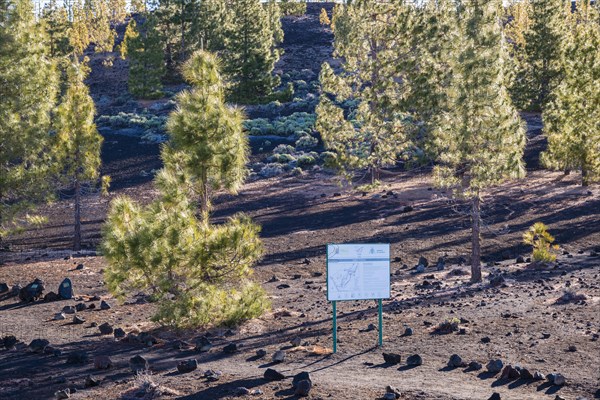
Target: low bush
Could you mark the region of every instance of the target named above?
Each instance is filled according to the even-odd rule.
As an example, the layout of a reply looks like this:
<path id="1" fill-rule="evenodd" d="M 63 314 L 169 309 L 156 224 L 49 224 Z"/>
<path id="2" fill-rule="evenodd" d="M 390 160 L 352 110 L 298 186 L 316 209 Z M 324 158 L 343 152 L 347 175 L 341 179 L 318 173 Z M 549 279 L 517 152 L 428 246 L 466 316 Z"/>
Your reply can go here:
<path id="1" fill-rule="evenodd" d="M 547 226 L 541 222 L 537 222 L 530 227 L 528 231 L 523 234 L 523 239 L 524 243 L 533 246 L 532 259 L 537 262 L 552 262 L 556 261 L 556 251 L 560 247 L 557 245 L 553 245 L 555 239 L 547 230 Z"/>

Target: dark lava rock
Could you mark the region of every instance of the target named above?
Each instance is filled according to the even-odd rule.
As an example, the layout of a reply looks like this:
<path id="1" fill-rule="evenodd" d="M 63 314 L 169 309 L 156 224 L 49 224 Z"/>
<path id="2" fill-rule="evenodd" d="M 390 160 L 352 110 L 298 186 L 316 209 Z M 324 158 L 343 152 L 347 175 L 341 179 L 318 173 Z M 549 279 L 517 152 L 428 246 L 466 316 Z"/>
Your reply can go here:
<path id="1" fill-rule="evenodd" d="M 536 371 L 533 376 L 533 379 L 537 381 L 545 380 L 546 378 L 546 376 L 542 373 L 538 371 Z"/>
<path id="2" fill-rule="evenodd" d="M 122 338 L 126 336 L 126 332 L 121 328 L 115 328 L 113 332 L 114 337 L 118 339 Z"/>
<path id="3" fill-rule="evenodd" d="M 59 295 L 54 292 L 48 292 L 44 297 L 44 301 L 47 302 L 52 302 L 57 301 L 61 299 Z"/>
<path id="4" fill-rule="evenodd" d="M 2 345 L 7 349 L 12 349 L 16 345 L 18 341 L 15 336 L 11 335 L 7 336 L 2 339 Z"/>
<path id="5" fill-rule="evenodd" d="M 311 382 L 312 384 L 312 381 L 309 373 L 305 371 L 299 373 L 294 376 L 292 382 L 292 386 L 295 388 L 300 381 L 307 380 Z"/>
<path id="6" fill-rule="evenodd" d="M 58 400 L 62 400 L 70 398 L 70 389 L 66 388 L 68 389 L 60 390 L 54 393 L 55 398 Z"/>
<path id="7" fill-rule="evenodd" d="M 507 380 L 515 380 L 520 378 L 520 372 L 515 368 L 511 365 L 506 365 L 508 366 L 505 366 L 501 374 L 500 379 Z"/>
<path id="8" fill-rule="evenodd" d="M 67 357 L 66 364 L 84 364 L 88 362 L 89 358 L 88 354 L 84 351 L 75 351 L 70 353 L 69 353 Z"/>
<path id="9" fill-rule="evenodd" d="M 141 332 L 138 336 L 138 341 L 146 346 L 152 346 L 158 343 L 158 339 L 154 336 L 151 334 L 147 332 Z"/>
<path id="10" fill-rule="evenodd" d="M 132 371 L 132 372 L 136 373 L 139 371 L 143 371 L 148 369 L 149 367 L 149 362 L 143 357 L 139 355 L 136 355 L 129 360 L 129 365 Z"/>
<path id="11" fill-rule="evenodd" d="M 213 370 L 206 370 L 203 375 L 207 380 L 207 381 L 214 382 L 219 380 L 222 374 L 222 372 L 221 371 Z"/>
<path id="12" fill-rule="evenodd" d="M 84 264 L 78 264 L 75 269 L 78 270 L 83 270 L 85 268 Z"/>
<path id="13" fill-rule="evenodd" d="M 494 275 L 489 278 L 491 287 L 498 287 L 502 285 L 506 282 L 504 277 L 501 275 Z"/>
<path id="14" fill-rule="evenodd" d="M 234 392 L 238 396 L 246 396 L 250 394 L 251 394 L 251 392 L 248 388 L 244 387 L 237 387 Z"/>
<path id="15" fill-rule="evenodd" d="M 480 370 L 483 368 L 482 364 L 476 361 L 471 361 L 468 365 L 469 370 L 475 371 Z"/>
<path id="16" fill-rule="evenodd" d="M 501 397 L 499 393 L 495 392 L 496 393 L 493 393 L 491 397 L 490 396 L 488 400 L 501 400 Z"/>
<path id="17" fill-rule="evenodd" d="M 284 361 L 286 356 L 286 355 L 285 351 L 281 350 L 279 350 L 275 352 L 272 357 L 272 361 L 276 363 L 280 363 Z"/>
<path id="18" fill-rule="evenodd" d="M 90 375 L 88 375 L 85 380 L 84 385 L 85 388 L 95 387 L 99 385 L 100 383 L 100 382 Z"/>
<path id="19" fill-rule="evenodd" d="M 9 291 L 9 287 L 6 282 L 1 282 L 0 285 L 0 294 L 5 293 Z"/>
<path id="20" fill-rule="evenodd" d="M 404 332 L 402 336 L 408 337 L 406 336 L 412 336 L 413 334 L 413 329 L 409 327 L 406 327 Z"/>
<path id="21" fill-rule="evenodd" d="M 205 352 L 209 351 L 212 347 L 212 344 L 210 340 L 206 336 L 202 336 L 195 339 L 195 350 L 201 352 Z"/>
<path id="22" fill-rule="evenodd" d="M 100 309 L 103 310 L 108 310 L 112 308 L 110 304 L 103 300 L 102 300 L 100 304 Z"/>
<path id="23" fill-rule="evenodd" d="M 448 367 L 453 368 L 465 367 L 467 365 L 466 364 L 459 355 L 455 354 L 453 354 L 450 358 L 448 362 Z"/>
<path id="24" fill-rule="evenodd" d="M 520 264 L 525 263 L 525 260 L 523 256 L 519 256 L 518 258 L 517 256 L 516 263 Z"/>
<path id="25" fill-rule="evenodd" d="M 75 314 L 76 311 L 74 307 L 72 306 L 64 306 L 62 310 L 63 313 L 66 314 Z"/>
<path id="26" fill-rule="evenodd" d="M 303 381 L 299 381 L 297 385 L 294 393 L 296 396 L 303 397 L 308 396 L 309 393 L 312 387 L 312 382 L 309 380 L 301 380 Z"/>
<path id="27" fill-rule="evenodd" d="M 85 323 L 85 319 L 84 318 L 77 315 L 74 315 L 72 323 L 75 324 L 81 324 Z"/>
<path id="28" fill-rule="evenodd" d="M 421 265 L 426 268 L 429 266 L 429 263 L 426 257 L 422 256 L 419 258 L 418 265 Z"/>
<path id="29" fill-rule="evenodd" d="M 234 343 L 230 343 L 223 348 L 223 352 L 227 354 L 232 354 L 238 351 L 238 348 L 236 344 Z"/>
<path id="30" fill-rule="evenodd" d="M 566 383 L 566 379 L 565 378 L 562 374 L 558 373 L 552 373 L 547 376 L 547 380 L 554 385 L 561 386 L 565 384 Z"/>
<path id="31" fill-rule="evenodd" d="M 285 375 L 273 369 L 269 368 L 267 368 L 264 373 L 264 377 L 266 380 L 273 381 L 279 381 L 285 379 Z"/>
<path id="32" fill-rule="evenodd" d="M 113 326 L 107 323 L 103 323 L 98 327 L 101 334 L 104 335 L 108 335 L 113 334 L 114 331 Z"/>
<path id="33" fill-rule="evenodd" d="M 533 380 L 534 378 L 533 374 L 526 368 L 521 368 L 520 373 L 520 378 L 526 380 Z"/>
<path id="34" fill-rule="evenodd" d="M 497 373 L 501 371 L 504 365 L 502 361 L 498 359 L 496 360 L 492 360 L 486 365 L 486 369 L 491 373 Z"/>
<path id="35" fill-rule="evenodd" d="M 112 361 L 109 356 L 104 355 L 99 355 L 94 358 L 94 367 L 99 370 L 110 369 L 113 365 Z"/>
<path id="36" fill-rule="evenodd" d="M 86 310 L 87 306 L 83 303 L 79 303 L 75 305 L 75 307 L 76 311 L 80 312 Z"/>
<path id="37" fill-rule="evenodd" d="M 286 284 L 282 284 L 280 285 L 279 286 L 278 284 L 277 289 L 285 289 L 290 288 L 290 285 Z"/>
<path id="38" fill-rule="evenodd" d="M 29 351 L 36 353 L 43 353 L 44 349 L 49 345 L 49 341 L 45 339 L 34 339 L 28 346 Z"/>
<path id="39" fill-rule="evenodd" d="M 492 340 L 488 337 L 483 337 L 482 339 L 481 337 L 481 342 L 485 344 L 492 342 L 490 341 Z"/>
<path id="40" fill-rule="evenodd" d="M 267 354 L 267 353 L 264 349 L 260 349 L 256 351 L 256 357 L 258 358 L 262 358 L 266 356 Z"/>
<path id="41" fill-rule="evenodd" d="M 402 363 L 401 362 L 401 355 L 394 353 L 383 353 L 384 363 L 394 365 Z"/>
<path id="42" fill-rule="evenodd" d="M 418 366 L 422 365 L 422 358 L 420 355 L 416 354 L 409 356 L 406 360 L 406 364 L 410 366 Z"/>
<path id="43" fill-rule="evenodd" d="M 400 390 L 393 386 L 390 385 L 386 386 L 386 395 L 393 395 L 388 397 L 396 399 L 400 398 L 401 394 Z"/>
<path id="44" fill-rule="evenodd" d="M 195 359 L 190 359 L 188 360 L 184 360 L 180 362 L 177 364 L 177 368 L 178 372 L 183 373 L 188 373 L 193 371 L 197 369 L 198 365 L 197 360 Z"/>

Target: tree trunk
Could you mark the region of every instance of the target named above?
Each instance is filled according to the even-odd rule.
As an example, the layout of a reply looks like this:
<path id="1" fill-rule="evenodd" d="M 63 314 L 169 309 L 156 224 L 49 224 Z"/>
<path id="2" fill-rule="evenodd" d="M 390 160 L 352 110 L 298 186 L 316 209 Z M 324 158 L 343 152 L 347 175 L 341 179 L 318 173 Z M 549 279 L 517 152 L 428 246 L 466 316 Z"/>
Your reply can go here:
<path id="1" fill-rule="evenodd" d="M 200 209 L 202 218 L 204 222 L 208 222 L 210 207 L 210 186 L 208 180 L 208 175 L 206 169 L 203 169 L 201 173 L 201 179 L 202 191 L 200 195 Z"/>
<path id="2" fill-rule="evenodd" d="M 79 180 L 76 180 L 75 185 L 75 213 L 74 235 L 73 250 L 77 251 L 81 250 L 81 186 Z"/>
<path id="3" fill-rule="evenodd" d="M 480 200 L 479 195 L 472 198 L 472 243 L 471 266 L 471 283 L 481 282 L 482 278 L 481 267 L 481 259 L 480 236 L 481 225 L 480 204 Z"/>
<path id="4" fill-rule="evenodd" d="M 589 180 L 588 171 L 585 165 L 582 165 L 582 186 L 584 187 L 589 186 Z"/>

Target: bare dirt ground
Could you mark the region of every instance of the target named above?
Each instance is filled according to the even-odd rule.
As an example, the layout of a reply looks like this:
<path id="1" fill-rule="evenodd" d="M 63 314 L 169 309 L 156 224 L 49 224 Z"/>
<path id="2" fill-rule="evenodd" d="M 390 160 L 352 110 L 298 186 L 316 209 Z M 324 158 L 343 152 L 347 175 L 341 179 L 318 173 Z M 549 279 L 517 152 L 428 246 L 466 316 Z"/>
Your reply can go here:
<path id="1" fill-rule="evenodd" d="M 600 186 L 579 187 L 578 176 L 539 170 L 538 155 L 544 146 L 539 115 L 527 114 L 530 138 L 527 150 L 528 178 L 491 190 L 484 198 L 484 284 L 468 284 L 469 220 L 465 205 L 433 187 L 427 170 L 391 171 L 381 191 L 366 195 L 337 185 L 337 179 L 327 172 L 248 182 L 238 196 L 218 195 L 213 219 L 218 222 L 242 210 L 261 225 L 266 254 L 254 273 L 272 298 L 272 312 L 234 329 L 209 329 L 214 347 L 207 353 L 193 350 L 194 338 L 208 333 L 203 330 L 173 332 L 150 321 L 155 305 L 144 301 L 144 293 L 132 293 L 126 304 L 118 304 L 105 289 L 102 272 L 106 261 L 94 251 L 101 238 L 101 228 L 110 199 L 124 194 L 145 202 L 153 198 L 152 171 L 160 167 L 158 145 L 141 144 L 136 138 L 107 135 L 103 149 L 104 173 L 113 176 L 112 193 L 106 198 L 87 196 L 84 211 L 85 251 L 76 255 L 69 251 L 73 205 L 68 197 L 40 210 L 50 218 L 47 225 L 8 239 L 9 250 L 0 252 L 0 282 L 25 285 L 37 277 L 44 280 L 48 291 L 55 291 L 65 276 L 73 281 L 77 300 L 23 304 L 12 298 L 0 297 L 0 339 L 12 334 L 21 342 L 12 350 L 0 348 L 0 399 L 51 399 L 57 390 L 76 389 L 73 399 L 170 398 L 204 400 L 238 398 L 238 386 L 261 391 L 240 398 L 295 399 L 290 378 L 301 371 L 309 371 L 314 385 L 308 398 L 344 400 L 381 399 L 388 384 L 400 389 L 402 399 L 488 399 L 495 391 L 508 400 L 564 398 L 570 400 L 600 397 Z M 377 323 L 374 301 L 339 303 L 338 354 L 325 354 L 332 346 L 331 306 L 325 296 L 325 244 L 332 242 L 390 242 L 392 247 L 392 297 L 384 302 L 384 349 L 375 348 L 378 332 L 368 326 Z M 528 257 L 531 249 L 522 245 L 521 234 L 537 220 L 546 223 L 562 249 L 556 265 L 537 268 L 526 262 L 517 263 L 517 256 Z M 544 373 L 561 372 L 568 384 L 554 387 L 545 381 L 507 380 L 485 372 L 485 363 L 494 359 Z M 114 339 L 113 335 L 101 335 L 97 326 L 106 322 L 129 333 L 147 332 L 156 344 Z M 71 324 L 72 315 L 59 322 L 52 319 L 65 306 L 80 303 L 97 306 L 77 313 L 86 323 Z M 138 377 L 129 369 L 129 359 L 137 354 L 149 359 L 151 377 Z M 480 371 L 446 367 L 452 353 L 484 365 Z M 436 334 L 433 328 L 448 318 L 460 318 L 464 333 Z M 32 339 L 45 338 L 61 355 L 34 353 L 25 349 Z M 197 358 L 198 369 L 184 375 L 176 371 L 178 361 Z M 275 368 L 289 378 L 273 383 L 262 378 L 266 368 Z M 394 366 L 383 363 L 382 351 L 401 354 L 403 362 Z M 94 358 L 108 354 L 114 366 L 106 370 L 95 369 Z M 586 296 L 584 300 L 556 303 L 566 290 Z M 70 354 L 84 351 L 89 359 L 81 363 L 69 363 Z M 286 350 L 286 361 L 275 365 L 270 359 L 278 349 Z M 413 269 L 422 255 L 431 265 L 419 275 Z M 406 357 L 419 353 L 424 365 L 407 367 Z M 208 369 L 223 371 L 219 380 L 212 382 L 203 376 Z M 238 352 L 226 355 L 221 349 L 230 342 L 238 345 Z M 501 274 L 506 283 L 492 287 L 488 277 Z M 147 386 L 144 393 L 134 392 L 146 378 L 158 386 Z M 446 259 L 445 270 L 438 271 L 435 264 L 440 256 Z M 111 310 L 99 310 L 100 298 L 112 304 Z M 100 385 L 86 388 L 86 378 L 91 375 Z M 320 9 L 311 4 L 312 25 Z M 292 348 L 291 341 L 299 337 L 301 346 Z M 255 355 L 260 348 L 268 353 L 261 359 Z M 414 333 L 405 337 L 406 326 Z"/>

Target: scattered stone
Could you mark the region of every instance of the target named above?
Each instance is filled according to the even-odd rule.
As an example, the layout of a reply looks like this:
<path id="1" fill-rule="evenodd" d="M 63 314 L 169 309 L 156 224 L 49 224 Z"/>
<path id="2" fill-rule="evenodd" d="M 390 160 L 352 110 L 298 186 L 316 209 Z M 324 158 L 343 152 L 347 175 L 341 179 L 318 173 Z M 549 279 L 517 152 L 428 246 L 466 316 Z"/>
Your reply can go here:
<path id="1" fill-rule="evenodd" d="M 84 264 L 81 264 L 81 263 L 77 265 L 75 269 L 76 270 L 83 270 L 84 268 Z"/>
<path id="2" fill-rule="evenodd" d="M 290 288 L 290 285 L 288 284 L 281 284 L 277 286 L 277 289 L 285 289 Z"/>
<path id="3" fill-rule="evenodd" d="M 217 370 L 206 370 L 203 375 L 206 380 L 207 378 L 207 381 L 214 382 L 219 380 L 222 375 L 222 372 Z"/>
<path id="4" fill-rule="evenodd" d="M 299 373 L 294 376 L 292 382 L 292 386 L 295 388 L 300 381 L 307 380 L 311 382 L 312 384 L 312 381 L 309 373 L 305 371 Z"/>
<path id="5" fill-rule="evenodd" d="M 85 380 L 84 385 L 85 388 L 95 387 L 99 385 L 100 383 L 100 382 L 90 375 L 88 375 Z"/>
<path id="6" fill-rule="evenodd" d="M 400 398 L 401 394 L 400 390 L 393 386 L 389 385 L 387 386 L 386 387 L 386 394 L 390 394 L 393 395 L 392 399 L 396 399 Z"/>
<path id="7" fill-rule="evenodd" d="M 195 350 L 201 352 L 205 352 L 209 351 L 212 347 L 212 344 L 210 340 L 206 336 L 202 336 L 195 339 Z"/>
<path id="8" fill-rule="evenodd" d="M 499 393 L 495 392 L 494 392 L 490 398 L 487 400 L 501 400 L 501 397 Z"/>
<path id="9" fill-rule="evenodd" d="M 566 383 L 566 379 L 565 378 L 562 374 L 558 373 L 552 373 L 547 376 L 547 380 L 554 385 L 561 386 L 565 384 Z"/>
<path id="10" fill-rule="evenodd" d="M 293 347 L 297 347 L 301 345 L 302 339 L 299 337 L 294 337 L 290 342 L 290 343 Z"/>
<path id="11" fill-rule="evenodd" d="M 554 399 L 555 400 L 566 400 L 565 398 L 559 395 L 556 395 Z"/>
<path id="12" fill-rule="evenodd" d="M 89 309 L 91 310 L 96 308 L 96 307 L 95 303 L 91 303 L 88 307 L 88 309 Z"/>
<path id="13" fill-rule="evenodd" d="M 282 362 L 285 360 L 286 354 L 283 350 L 278 350 L 273 354 L 272 359 L 273 362 L 281 363 Z"/>
<path id="14" fill-rule="evenodd" d="M 264 373 L 264 377 L 266 380 L 273 381 L 279 381 L 285 379 L 285 376 L 279 372 L 273 369 L 269 368 L 267 368 Z"/>
<path id="15" fill-rule="evenodd" d="M 248 388 L 244 387 L 237 387 L 235 390 L 235 394 L 238 396 L 243 396 L 250 395 L 251 393 L 251 392 Z"/>
<path id="16" fill-rule="evenodd" d="M 418 366 L 422 365 L 422 358 L 420 355 L 416 354 L 409 356 L 406 360 L 407 365 L 412 366 Z"/>
<path id="17" fill-rule="evenodd" d="M 158 339 L 154 336 L 151 334 L 147 332 L 141 332 L 138 336 L 138 341 L 146 346 L 150 347 L 158 343 Z"/>
<path id="18" fill-rule="evenodd" d="M 9 291 L 9 287 L 7 283 L 3 282 L 1 282 L 0 285 L 0 294 L 1 294 L 5 293 Z"/>
<path id="19" fill-rule="evenodd" d="M 366 330 L 364 331 L 369 332 L 376 330 L 376 326 L 373 324 L 369 324 L 366 329 Z"/>
<path id="20" fill-rule="evenodd" d="M 467 365 L 466 364 L 459 355 L 455 354 L 453 354 L 450 358 L 448 362 L 448 367 L 453 368 L 465 367 Z"/>
<path id="21" fill-rule="evenodd" d="M 57 320 L 65 320 L 66 318 L 65 316 L 62 312 L 60 313 L 55 314 L 54 318 L 52 319 Z"/>
<path id="22" fill-rule="evenodd" d="M 110 304 L 103 300 L 102 300 L 100 304 L 100 309 L 103 310 L 108 310 L 112 308 Z"/>
<path id="23" fill-rule="evenodd" d="M 396 395 L 393 393 L 388 393 L 390 392 L 386 393 L 385 394 L 383 397 L 384 400 L 393 400 L 397 399 Z"/>
<path id="24" fill-rule="evenodd" d="M 520 372 L 515 368 L 511 365 L 506 365 L 502 371 L 500 379 L 507 380 L 515 380 L 520 378 Z"/>
<path id="25" fill-rule="evenodd" d="M 399 354 L 393 353 L 383 353 L 384 363 L 394 365 L 402 363 L 401 362 L 401 357 Z"/>
<path id="26" fill-rule="evenodd" d="M 429 263 L 426 257 L 422 256 L 420 256 L 418 263 L 418 265 L 421 265 L 426 268 L 429 266 Z"/>
<path id="27" fill-rule="evenodd" d="M 28 285 L 21 289 L 20 289 L 18 294 L 19 298 L 22 302 L 32 302 L 36 301 L 41 297 L 43 292 L 45 289 L 43 281 L 37 278 L 32 282 L 28 284 Z"/>
<path id="28" fill-rule="evenodd" d="M 69 353 L 67 357 L 66 364 L 84 364 L 88 362 L 89 358 L 88 354 L 84 351 L 72 351 L 74 352 Z"/>
<path id="29" fill-rule="evenodd" d="M 99 355 L 94 358 L 94 367 L 99 370 L 110 369 L 113 365 L 112 361 L 109 356 L 103 355 Z"/>
<path id="30" fill-rule="evenodd" d="M 113 334 L 116 339 L 120 339 L 125 337 L 126 336 L 126 332 L 121 328 L 116 328 L 115 330 L 114 328 Z"/>
<path id="31" fill-rule="evenodd" d="M 506 283 L 504 276 L 502 275 L 491 275 L 489 279 L 491 288 L 492 287 L 498 287 Z"/>
<path id="32" fill-rule="evenodd" d="M 424 273 L 425 271 L 425 267 L 422 265 L 418 265 L 416 268 L 416 272 L 419 273 Z"/>
<path id="33" fill-rule="evenodd" d="M 238 351 L 238 348 L 236 344 L 234 343 L 230 343 L 223 348 L 223 352 L 227 354 L 232 354 Z"/>
<path id="34" fill-rule="evenodd" d="M 197 360 L 195 359 L 187 359 L 189 360 L 184 360 L 178 363 L 177 368 L 178 372 L 183 373 L 188 373 L 193 371 L 197 369 L 198 365 Z"/>
<path id="35" fill-rule="evenodd" d="M 297 396 L 303 397 L 308 396 L 309 393 L 312 387 L 312 382 L 309 380 L 302 380 L 297 383 L 297 385 L 294 394 Z"/>
<path id="36" fill-rule="evenodd" d="M 502 361 L 498 359 L 496 360 L 492 360 L 486 365 L 486 369 L 491 373 L 496 373 L 501 372 L 504 365 Z"/>
<path id="37" fill-rule="evenodd" d="M 569 352 L 575 352 L 577 351 L 577 347 L 574 345 L 570 345 L 568 349 Z"/>
<path id="38" fill-rule="evenodd" d="M 132 371 L 132 372 L 136 373 L 139 371 L 143 371 L 148 369 L 149 367 L 149 362 L 143 357 L 139 355 L 136 355 L 129 360 L 129 365 Z"/>
<path id="39" fill-rule="evenodd" d="M 75 309 L 78 313 L 79 312 L 86 310 L 87 306 L 83 303 L 79 303 L 75 305 Z"/>
<path id="40" fill-rule="evenodd" d="M 44 301 L 46 302 L 50 302 L 57 301 L 61 299 L 59 295 L 54 292 L 48 292 L 44 297 Z"/>
<path id="41" fill-rule="evenodd" d="M 279 282 L 281 280 L 276 276 L 274 275 L 266 282 L 271 283 Z"/>
<path id="42" fill-rule="evenodd" d="M 15 336 L 11 335 L 7 336 L 2 339 L 3 346 L 8 350 L 14 348 L 18 341 Z"/>
<path id="43" fill-rule="evenodd" d="M 445 261 L 443 257 L 439 257 L 437 262 L 436 267 L 438 271 L 441 271 L 445 269 Z"/>
<path id="44" fill-rule="evenodd" d="M 262 358 L 266 356 L 267 354 L 266 350 L 262 349 L 260 349 L 256 351 L 256 357 L 258 358 Z"/>
<path id="45" fill-rule="evenodd" d="M 523 256 L 518 256 L 516 260 L 516 263 L 519 264 L 525 263 L 525 260 Z"/>
<path id="46" fill-rule="evenodd" d="M 403 335 L 401 335 L 406 337 L 408 336 L 412 336 L 413 334 L 413 329 L 409 327 L 406 327 Z"/>
<path id="47" fill-rule="evenodd" d="M 108 335 L 113 334 L 114 331 L 113 326 L 108 323 L 103 323 L 98 327 L 101 334 L 102 335 Z"/>
<path id="48" fill-rule="evenodd" d="M 526 368 L 521 368 L 520 373 L 520 378 L 526 380 L 533 380 L 534 378 L 533 374 Z"/>
<path id="49" fill-rule="evenodd" d="M 476 361 L 471 361 L 468 365 L 469 370 L 475 371 L 480 370 L 483 368 L 482 364 Z"/>
<path id="50" fill-rule="evenodd" d="M 492 340 L 488 337 L 483 337 L 482 339 L 481 337 L 481 342 L 485 344 L 492 342 L 490 341 Z"/>
<path id="51" fill-rule="evenodd" d="M 65 278 L 61 283 L 59 286 L 58 290 L 58 294 L 61 298 L 66 300 L 74 298 L 73 297 L 73 289 L 71 280 L 69 278 Z"/>
<path id="52" fill-rule="evenodd" d="M 63 313 L 66 314 L 75 314 L 76 311 L 74 307 L 72 306 L 64 306 L 62 310 Z"/>
<path id="53" fill-rule="evenodd" d="M 61 400 L 70 398 L 70 390 L 67 388 L 68 389 L 60 390 L 54 393 L 54 395 L 57 400 Z"/>
<path id="54" fill-rule="evenodd" d="M 85 319 L 84 318 L 77 315 L 74 315 L 72 323 L 75 324 L 81 324 L 85 323 Z"/>
<path id="55" fill-rule="evenodd" d="M 30 352 L 37 353 L 43 353 L 44 349 L 49 345 L 49 341 L 45 339 L 35 339 L 28 345 L 28 349 Z"/>
<path id="56" fill-rule="evenodd" d="M 551 337 L 551 334 L 549 333 L 542 333 L 542 339 L 547 339 Z"/>
<path id="57" fill-rule="evenodd" d="M 546 379 L 546 376 L 542 373 L 538 371 L 536 371 L 533 376 L 533 379 L 537 381 L 541 381 Z"/>

